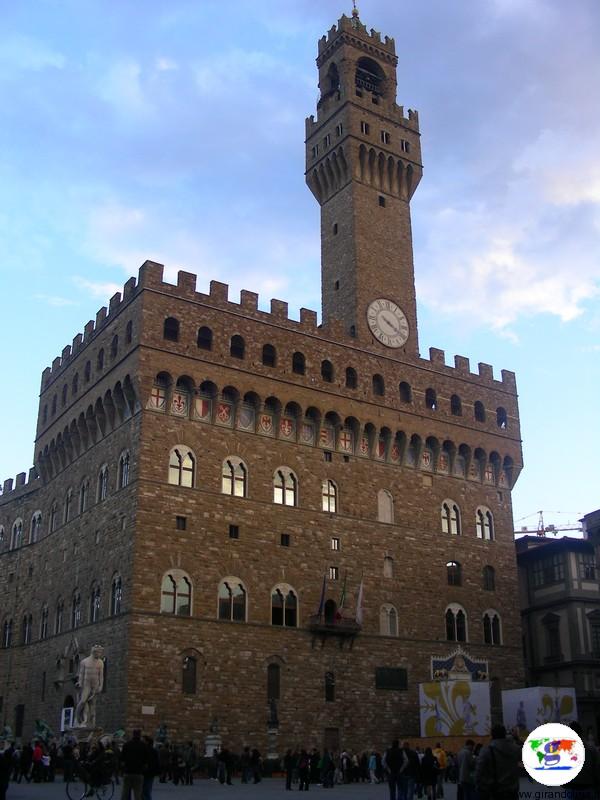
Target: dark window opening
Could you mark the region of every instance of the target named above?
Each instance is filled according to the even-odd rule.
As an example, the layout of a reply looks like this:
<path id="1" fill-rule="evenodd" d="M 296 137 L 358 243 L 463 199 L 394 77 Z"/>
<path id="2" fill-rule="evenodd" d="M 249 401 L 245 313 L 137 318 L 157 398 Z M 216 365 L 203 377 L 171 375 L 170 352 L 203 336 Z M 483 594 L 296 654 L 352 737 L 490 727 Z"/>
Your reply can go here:
<path id="1" fill-rule="evenodd" d="M 403 668 L 398 668 L 378 667 L 375 671 L 375 683 L 376 689 L 399 690 L 407 690 L 407 670 Z"/>
<path id="2" fill-rule="evenodd" d="M 336 280 L 334 284 L 334 290 L 339 290 L 340 284 L 339 280 Z"/>
<path id="3" fill-rule="evenodd" d="M 126 330 L 126 343 L 128 344 L 132 342 L 132 340 L 133 324 L 131 320 L 127 323 Z"/>
<path id="4" fill-rule="evenodd" d="M 453 586 L 461 586 L 462 583 L 461 566 L 458 562 L 454 561 L 449 561 L 446 566 L 447 572 L 447 579 L 448 585 Z"/>
<path id="5" fill-rule="evenodd" d="M 401 382 L 399 385 L 399 390 L 400 400 L 405 403 L 412 403 L 412 392 L 410 384 L 406 382 Z"/>
<path id="6" fill-rule="evenodd" d="M 356 327 L 355 325 L 351 325 L 350 328 L 350 336 L 353 338 L 357 337 L 356 336 Z"/>
<path id="7" fill-rule="evenodd" d="M 427 409 L 435 411 L 437 408 L 437 396 L 435 390 L 431 388 L 427 388 L 425 396 L 425 404 Z"/>
<path id="8" fill-rule="evenodd" d="M 346 370 L 346 377 L 345 382 L 346 388 L 355 389 L 357 388 L 357 373 L 353 368 L 349 367 Z"/>
<path id="9" fill-rule="evenodd" d="M 280 668 L 278 664 L 269 664 L 267 670 L 267 699 L 270 701 L 276 701 L 280 699 Z"/>
<path id="10" fill-rule="evenodd" d="M 324 451 L 324 461 L 327 462 L 332 462 L 332 452 L 330 451 Z"/>
<path id="11" fill-rule="evenodd" d="M 245 355 L 245 342 L 243 338 L 239 335 L 235 335 L 231 338 L 230 349 L 230 355 L 235 358 L 240 359 L 244 359 Z"/>
<path id="12" fill-rule="evenodd" d="M 323 380 L 330 383 L 333 382 L 334 374 L 333 366 L 331 362 L 327 360 L 323 360 L 321 366 L 321 375 Z"/>
<path id="13" fill-rule="evenodd" d="M 234 539 L 239 539 L 239 527 L 238 525 L 230 524 L 229 527 L 229 538 Z"/>
<path id="14" fill-rule="evenodd" d="M 363 57 L 358 60 L 355 76 L 355 83 L 357 91 L 364 90 L 370 92 L 374 95 L 383 95 L 385 74 L 379 63 L 367 57 Z"/>
<path id="15" fill-rule="evenodd" d="M 163 337 L 165 340 L 178 342 L 179 338 L 179 322 L 176 318 L 170 317 L 165 319 L 163 329 Z"/>
<path id="16" fill-rule="evenodd" d="M 501 430 L 506 430 L 507 426 L 507 413 L 505 409 L 501 407 L 496 409 L 497 425 Z"/>
<path id="17" fill-rule="evenodd" d="M 288 547 L 290 546 L 291 540 L 290 534 L 286 533 L 282 533 L 280 537 L 280 542 L 281 546 Z"/>
<path id="18" fill-rule="evenodd" d="M 182 690 L 184 694 L 196 694 L 197 688 L 197 660 L 193 657 L 187 656 L 183 658 L 182 671 Z"/>
<path id="19" fill-rule="evenodd" d="M 181 516 L 177 515 L 176 518 L 176 529 L 178 530 L 182 530 L 182 531 L 186 530 L 187 524 L 187 519 L 185 516 Z"/>
<path id="20" fill-rule="evenodd" d="M 294 352 L 292 360 L 292 369 L 293 373 L 301 375 L 305 375 L 305 357 L 303 353 L 299 352 Z"/>
<path id="21" fill-rule="evenodd" d="M 325 675 L 325 702 L 335 702 L 335 677 L 333 672 L 326 672 Z"/>
<path id="22" fill-rule="evenodd" d="M 338 224 L 334 222 L 332 230 L 334 236 L 338 234 Z"/>
<path id="23" fill-rule="evenodd" d="M 481 401 L 475 401 L 474 406 L 474 415 L 476 420 L 480 422 L 485 422 L 486 417 L 484 405 Z"/>
<path id="24" fill-rule="evenodd" d="M 198 329 L 197 338 L 197 347 L 204 350 L 208 351 L 212 350 L 212 346 L 213 336 L 212 331 L 208 326 L 203 326 Z"/>
<path id="25" fill-rule="evenodd" d="M 274 346 L 270 344 L 264 344 L 262 351 L 262 365 L 270 367 L 276 367 L 276 350 Z"/>
<path id="26" fill-rule="evenodd" d="M 380 195 L 379 194 L 378 201 L 380 207 L 385 207 L 386 205 L 386 200 L 384 196 Z"/>
<path id="27" fill-rule="evenodd" d="M 377 396 L 384 396 L 385 392 L 385 385 L 383 377 L 379 374 L 374 374 L 372 381 L 373 393 Z"/>
<path id="28" fill-rule="evenodd" d="M 462 405 L 460 397 L 457 395 L 452 395 L 451 400 L 451 414 L 457 416 L 462 416 Z"/>

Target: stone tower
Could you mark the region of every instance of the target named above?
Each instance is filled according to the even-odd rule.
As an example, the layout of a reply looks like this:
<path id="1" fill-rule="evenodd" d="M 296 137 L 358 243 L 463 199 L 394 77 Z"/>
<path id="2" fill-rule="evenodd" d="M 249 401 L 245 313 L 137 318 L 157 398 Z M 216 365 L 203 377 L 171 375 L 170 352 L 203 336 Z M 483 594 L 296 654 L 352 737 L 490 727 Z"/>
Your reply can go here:
<path id="1" fill-rule="evenodd" d="M 418 344 L 410 211 L 410 200 L 420 180 L 422 172 L 418 115 L 396 104 L 396 57 L 394 40 L 367 29 L 361 22 L 355 8 L 351 19 L 344 15 L 318 43 L 319 95 L 316 120 L 312 115 L 306 122 L 306 182 L 321 206 L 322 273 L 323 323 L 335 317 L 343 322 L 345 330 L 362 345 L 390 356 L 418 356 Z"/>

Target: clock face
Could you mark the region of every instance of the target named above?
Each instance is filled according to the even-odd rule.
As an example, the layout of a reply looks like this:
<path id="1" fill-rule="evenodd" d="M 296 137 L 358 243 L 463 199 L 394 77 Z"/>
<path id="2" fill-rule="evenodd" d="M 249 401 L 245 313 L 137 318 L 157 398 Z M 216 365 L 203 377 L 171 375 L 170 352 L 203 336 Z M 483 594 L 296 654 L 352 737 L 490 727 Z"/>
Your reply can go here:
<path id="1" fill-rule="evenodd" d="M 405 344 L 409 335 L 409 325 L 405 315 L 397 304 L 390 300 L 382 298 L 377 298 L 370 303 L 367 310 L 367 319 L 369 327 L 374 337 L 382 344 L 391 348 L 398 348 Z"/>

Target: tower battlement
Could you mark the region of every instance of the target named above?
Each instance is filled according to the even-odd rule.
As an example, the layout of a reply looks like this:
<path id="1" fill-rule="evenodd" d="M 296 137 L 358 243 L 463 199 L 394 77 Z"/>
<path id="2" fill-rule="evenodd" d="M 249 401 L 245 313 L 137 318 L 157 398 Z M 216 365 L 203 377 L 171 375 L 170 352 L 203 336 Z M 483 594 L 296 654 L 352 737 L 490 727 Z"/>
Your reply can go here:
<path id="1" fill-rule="evenodd" d="M 375 52 L 396 58 L 395 39 L 386 35 L 382 38 L 381 33 L 372 29 L 368 31 L 366 26 L 362 23 L 358 17 L 349 17 L 343 14 L 336 25 L 332 26 L 326 35 L 322 36 L 318 43 L 319 57 L 324 56 L 342 35 L 347 34 L 357 38 L 368 48 L 372 48 Z"/>

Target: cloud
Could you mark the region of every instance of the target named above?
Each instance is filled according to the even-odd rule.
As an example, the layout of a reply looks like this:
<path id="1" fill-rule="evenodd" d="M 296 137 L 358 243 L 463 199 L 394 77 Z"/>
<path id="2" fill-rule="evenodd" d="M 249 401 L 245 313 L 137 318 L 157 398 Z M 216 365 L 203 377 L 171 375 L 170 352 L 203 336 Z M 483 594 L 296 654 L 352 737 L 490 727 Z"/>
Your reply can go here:
<path id="1" fill-rule="evenodd" d="M 98 84 L 98 93 L 100 97 L 122 115 L 129 117 L 149 114 L 152 110 L 153 106 L 148 97 L 142 81 L 142 68 L 139 62 L 133 59 L 122 59 L 111 65 L 107 72 L 103 74 Z"/>
<path id="2" fill-rule="evenodd" d="M 159 57 L 156 61 L 155 67 L 159 72 L 166 71 L 171 71 L 179 69 L 178 64 L 173 60 L 166 57 Z"/>
<path id="3" fill-rule="evenodd" d="M 115 283 L 105 282 L 99 282 L 91 281 L 79 276 L 72 278 L 75 285 L 86 292 L 91 296 L 103 299 L 108 299 L 118 292 L 122 292 L 123 286 Z"/>
<path id="4" fill-rule="evenodd" d="M 62 307 L 66 306 L 75 305 L 75 301 L 63 297 L 57 296 L 52 296 L 40 293 L 33 296 L 34 299 L 39 300 L 45 303 L 50 306 L 55 307 Z"/>
<path id="5" fill-rule="evenodd" d="M 66 63 L 65 56 L 45 43 L 29 36 L 16 34 L 0 41 L 0 69 L 15 69 L 21 71 L 40 71 L 48 68 L 63 69 Z"/>

